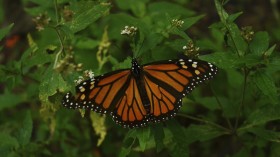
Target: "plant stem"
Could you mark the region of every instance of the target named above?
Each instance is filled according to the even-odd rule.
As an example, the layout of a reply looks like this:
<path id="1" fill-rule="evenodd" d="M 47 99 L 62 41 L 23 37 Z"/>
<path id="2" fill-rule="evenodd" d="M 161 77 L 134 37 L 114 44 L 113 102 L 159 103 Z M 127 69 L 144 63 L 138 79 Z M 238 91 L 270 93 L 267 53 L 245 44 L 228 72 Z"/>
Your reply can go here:
<path id="1" fill-rule="evenodd" d="M 55 11 L 57 26 L 59 22 L 58 8 L 57 0 L 54 0 Z"/>
<path id="2" fill-rule="evenodd" d="M 223 114 L 223 118 L 224 116 L 228 125 L 231 130 L 233 129 L 232 125 L 230 121 L 224 114 L 224 110 L 223 106 L 220 101 L 218 97 L 217 96 L 217 95 L 213 89 L 211 85 L 210 86 L 210 87 L 217 102 L 219 106 L 220 110 L 222 110 Z"/>
<path id="3" fill-rule="evenodd" d="M 59 24 L 59 20 L 58 7 L 57 0 L 54 0 L 55 11 L 56 19 L 56 26 L 54 27 L 52 27 L 56 32 L 59 39 L 60 44 L 60 48 L 57 54 L 56 55 L 53 67 L 54 70 L 57 66 L 58 60 L 61 54 L 64 50 L 64 47 L 60 32 L 57 27 Z"/>
<path id="4" fill-rule="evenodd" d="M 59 31 L 55 26 L 54 28 L 55 30 L 59 39 L 60 44 L 60 48 L 57 54 L 56 55 L 53 68 L 55 69 L 57 66 L 58 59 L 61 54 L 64 50 L 64 47 L 60 32 Z"/>
<path id="5" fill-rule="evenodd" d="M 235 124 L 235 125 L 234 129 L 236 130 L 238 126 L 240 115 L 241 117 L 242 108 L 243 110 L 245 96 L 247 81 L 248 76 L 249 72 L 245 66 L 244 71 L 244 83 L 243 87 L 242 96 L 241 102 L 239 106 L 236 119 Z"/>

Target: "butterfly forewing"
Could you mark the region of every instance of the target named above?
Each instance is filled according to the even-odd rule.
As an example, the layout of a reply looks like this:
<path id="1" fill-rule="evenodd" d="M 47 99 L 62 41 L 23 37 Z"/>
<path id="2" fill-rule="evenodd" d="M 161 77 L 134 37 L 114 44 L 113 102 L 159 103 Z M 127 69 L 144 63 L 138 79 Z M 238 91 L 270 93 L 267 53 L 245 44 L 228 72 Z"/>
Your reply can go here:
<path id="1" fill-rule="evenodd" d="M 62 102 L 63 105 L 68 108 L 72 108 L 74 109 L 79 108 L 83 108 L 93 110 L 97 112 L 104 113 L 105 113 L 111 110 L 113 102 L 117 102 L 119 98 L 128 81 L 128 77 L 130 76 L 130 71 L 131 70 L 127 69 L 126 70 L 122 70 L 109 73 L 103 76 L 101 76 L 87 80 L 83 82 L 76 86 L 76 95 L 74 96 L 73 97 L 71 93 L 67 93 Z"/>
<path id="2" fill-rule="evenodd" d="M 144 79 L 145 87 L 150 103 L 151 121 L 158 122 L 166 120 L 174 116 L 178 111 L 181 106 L 181 100 L 183 96 L 188 93 L 195 88 L 197 84 L 201 83 L 216 74 L 217 68 L 210 63 L 204 61 L 187 59 L 182 59 L 178 60 L 171 60 L 164 62 L 159 62 L 143 66 L 144 74 Z"/>

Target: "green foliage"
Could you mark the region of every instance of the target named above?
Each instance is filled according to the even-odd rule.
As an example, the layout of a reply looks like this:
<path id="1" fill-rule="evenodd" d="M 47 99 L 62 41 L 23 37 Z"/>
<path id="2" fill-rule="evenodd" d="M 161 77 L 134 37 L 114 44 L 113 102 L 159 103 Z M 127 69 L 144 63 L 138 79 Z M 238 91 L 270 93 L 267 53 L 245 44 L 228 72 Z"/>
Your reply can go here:
<path id="1" fill-rule="evenodd" d="M 229 14 L 223 1 L 215 0 L 213 6 L 220 20 L 211 22 L 210 26 L 204 24 L 198 28 L 210 28 L 204 33 L 197 28 L 201 20 L 209 18 L 207 14 L 200 15 L 192 9 L 188 7 L 191 2 L 187 0 L 161 1 L 140 0 L 92 1 L 58 0 L 49 1 L 41 0 L 23 0 L 26 12 L 32 16 L 38 30 L 27 33 L 27 48 L 12 50 L 17 59 L 6 57 L 10 55 L 1 53 L 0 58 L 8 59 L 0 67 L 1 94 L 0 99 L 0 154 L 4 156 L 129 156 L 214 156 L 242 157 L 253 156 L 263 157 L 267 156 L 278 157 L 280 150 L 280 127 L 280 106 L 279 95 L 280 65 L 279 46 L 273 43 L 280 38 L 279 27 L 275 28 L 274 33 L 263 31 L 254 32 L 254 27 L 240 27 L 236 21 L 242 16 L 243 12 Z M 63 109 L 61 105 L 61 100 L 66 91 L 74 91 L 75 87 L 74 80 L 83 75 L 83 71 L 90 69 L 97 75 L 119 69 L 130 68 L 131 58 L 136 57 L 144 64 L 158 60 L 177 58 L 177 54 L 184 53 L 182 47 L 186 45 L 191 41 L 199 48 L 200 59 L 208 61 L 218 66 L 220 72 L 214 79 L 198 88 L 184 99 L 182 108 L 174 119 L 161 124 L 152 124 L 147 127 L 128 130 L 118 126 L 107 116 L 100 116 L 93 112 Z M 120 35 L 125 26 L 133 26 L 138 28 L 135 34 Z M 14 24 L 0 29 L 0 40 L 7 36 Z M 28 7 L 30 3 L 34 3 L 33 7 Z"/>

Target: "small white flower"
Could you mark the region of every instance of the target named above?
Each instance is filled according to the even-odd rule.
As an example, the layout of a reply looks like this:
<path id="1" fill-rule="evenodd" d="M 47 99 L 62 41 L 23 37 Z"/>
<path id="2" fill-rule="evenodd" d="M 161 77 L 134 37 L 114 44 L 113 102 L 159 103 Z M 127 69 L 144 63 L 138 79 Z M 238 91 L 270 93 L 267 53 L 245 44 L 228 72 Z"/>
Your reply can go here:
<path id="1" fill-rule="evenodd" d="M 187 48 L 186 44 L 184 47 L 183 45 L 183 50 L 186 50 Z"/>
<path id="2" fill-rule="evenodd" d="M 132 35 L 131 36 L 136 34 L 137 30 L 137 27 L 131 26 L 124 26 L 126 27 L 122 30 L 121 31 L 121 35 L 130 35 L 128 36 Z"/>
<path id="3" fill-rule="evenodd" d="M 79 84 L 85 79 L 81 76 L 79 76 L 78 80 L 74 80 L 74 82 L 77 84 Z"/>
<path id="4" fill-rule="evenodd" d="M 90 78 L 91 79 L 95 78 L 94 77 L 94 72 L 91 70 L 85 70 L 84 73 L 85 76 Z"/>
<path id="5" fill-rule="evenodd" d="M 172 25 L 176 27 L 183 27 L 181 26 L 185 23 L 183 22 L 185 21 L 177 19 L 173 19 L 171 22 Z"/>

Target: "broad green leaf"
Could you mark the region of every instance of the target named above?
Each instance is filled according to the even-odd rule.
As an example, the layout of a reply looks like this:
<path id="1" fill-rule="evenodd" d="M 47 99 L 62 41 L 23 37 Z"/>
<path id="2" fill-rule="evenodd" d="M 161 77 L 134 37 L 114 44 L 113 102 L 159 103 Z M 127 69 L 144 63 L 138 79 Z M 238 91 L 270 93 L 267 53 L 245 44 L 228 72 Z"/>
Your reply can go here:
<path id="1" fill-rule="evenodd" d="M 258 136 L 259 137 L 269 141 L 280 143 L 280 132 L 276 132 L 274 131 L 268 130 L 261 128 L 252 128 L 247 131 L 250 132 Z"/>
<path id="2" fill-rule="evenodd" d="M 4 93 L 0 95 L 0 111 L 6 108 L 10 108 L 15 107 L 15 106 L 20 104 L 21 102 L 26 101 L 26 94 L 16 94 L 12 93 L 7 90 L 6 89 Z"/>
<path id="3" fill-rule="evenodd" d="M 238 12 L 230 15 L 229 16 L 227 19 L 228 22 L 233 22 L 242 14 L 244 13 L 242 12 Z"/>
<path id="4" fill-rule="evenodd" d="M 14 24 L 13 23 L 8 26 L 4 28 L 1 28 L 0 31 L 0 41 L 9 33 Z"/>
<path id="5" fill-rule="evenodd" d="M 240 31 L 237 25 L 231 22 L 231 20 L 227 21 L 229 17 L 229 16 L 225 10 L 224 9 L 222 5 L 219 0 L 215 0 L 215 2 L 216 10 L 217 10 L 220 17 L 220 19 L 227 31 L 228 44 L 230 45 L 233 51 L 237 51 L 235 52 L 242 56 L 244 55 L 247 49 L 247 44 L 241 35 Z M 232 18 L 236 17 L 238 14 L 236 15 L 232 15 L 234 16 L 230 18 Z"/>
<path id="6" fill-rule="evenodd" d="M 67 85 L 65 81 L 63 79 L 61 75 L 57 71 L 53 70 L 52 66 L 49 66 L 42 78 L 39 88 L 39 98 L 42 103 L 41 113 L 42 112 L 46 114 L 47 115 L 43 115 L 47 117 L 49 116 L 52 116 L 52 113 L 50 113 L 49 114 L 50 108 L 52 112 L 56 110 L 53 103 L 51 101 L 50 103 L 49 97 L 54 95 L 58 92 L 56 91 L 64 91 L 67 89 Z"/>
<path id="7" fill-rule="evenodd" d="M 255 54 L 248 54 L 244 56 L 239 58 L 236 63 L 241 66 L 245 66 L 249 68 L 251 68 L 255 66 L 260 64 L 264 64 L 263 59 L 259 58 L 261 57 Z"/>
<path id="8" fill-rule="evenodd" d="M 106 136 L 107 133 L 105 123 L 105 118 L 107 118 L 103 115 L 101 115 L 95 112 L 91 112 L 90 114 L 90 118 L 92 123 L 92 126 L 95 131 L 96 135 L 99 135 L 100 136 L 98 140 L 97 146 L 100 146 L 104 140 Z"/>
<path id="9" fill-rule="evenodd" d="M 260 55 L 264 54 L 269 47 L 269 36 L 267 32 L 257 32 L 254 36 L 252 40 L 249 45 L 250 51 L 255 54 Z"/>
<path id="10" fill-rule="evenodd" d="M 171 145 L 169 146 L 170 152 L 172 157 L 179 157 L 181 156 L 188 157 L 189 155 L 188 143 L 186 143 L 187 136 L 186 135 L 183 127 L 178 124 L 179 123 L 174 120 L 169 120 L 171 121 L 167 121 L 166 123 L 173 136 L 172 142 L 173 140 L 173 145 Z"/>
<path id="11" fill-rule="evenodd" d="M 94 2 L 90 1 L 80 1 L 76 3 L 75 3 L 72 5 L 71 6 L 72 11 L 75 13 L 73 19 L 69 22 L 65 24 L 68 25 L 70 29 L 73 33 L 80 31 L 84 29 L 92 23 L 94 22 L 102 16 L 109 12 L 109 8 L 110 6 L 106 4 L 98 4 Z"/>
<path id="12" fill-rule="evenodd" d="M 21 64 L 22 72 L 23 74 L 27 74 L 29 72 L 30 68 L 35 67 L 41 66 L 46 63 L 50 63 L 53 59 L 53 55 L 48 54 L 45 50 L 46 49 L 40 49 L 34 53 L 33 54 L 32 49 L 27 49 L 24 53 L 22 57 Z"/>
<path id="13" fill-rule="evenodd" d="M 26 113 L 25 117 L 22 122 L 21 127 L 18 132 L 17 135 L 18 142 L 23 146 L 29 143 L 31 139 L 32 131 L 33 127 L 33 123 L 31 113 L 28 109 L 28 111 Z"/>
<path id="14" fill-rule="evenodd" d="M 185 144 L 190 144 L 196 141 L 201 141 L 201 142 L 210 140 L 214 138 L 218 137 L 225 134 L 225 132 L 221 131 L 221 130 L 208 125 L 192 125 L 186 129 L 185 134 L 188 135 L 186 139 L 185 140 Z"/>
<path id="15" fill-rule="evenodd" d="M 242 56 L 244 55 L 247 50 L 247 44 L 244 39 L 241 35 L 241 33 L 237 25 L 233 23 L 226 23 L 225 26 L 226 27 L 228 32 L 227 36 L 228 42 L 227 42 L 229 46 L 230 46 L 233 51 L 237 51 L 238 54 Z"/>
<path id="16" fill-rule="evenodd" d="M 134 144 L 136 140 L 136 138 L 137 134 L 136 136 L 137 131 L 136 129 L 133 129 L 129 130 L 129 131 L 125 137 L 123 141 L 123 145 L 121 151 L 119 155 L 119 157 L 127 157 L 128 155 L 131 151 L 132 147 Z"/>
<path id="17" fill-rule="evenodd" d="M 243 126 L 238 130 L 241 131 L 252 128 L 252 127 L 262 125 L 270 121 L 277 120 L 279 120 L 280 118 L 280 106 L 278 105 L 273 106 L 269 104 L 259 108 L 251 113 L 248 117 Z"/>
<path id="18" fill-rule="evenodd" d="M 214 1 L 215 3 L 216 9 L 219 15 L 220 19 L 223 23 L 226 23 L 226 19 L 228 19 L 228 15 L 229 16 L 225 10 L 224 9 L 221 3 L 220 4 L 220 0 L 216 0 Z"/>
<path id="19" fill-rule="evenodd" d="M 195 13 L 193 11 L 189 10 L 182 6 L 174 3 L 169 2 L 165 1 L 167 2 L 154 2 L 149 4 L 148 9 L 152 16 L 156 15 L 156 16 L 164 18 L 166 14 L 170 15 L 172 17 L 179 16 L 177 15 L 187 16 L 191 16 Z"/>
<path id="20" fill-rule="evenodd" d="M 135 16 L 139 17 L 143 17 L 145 15 L 146 11 L 146 4 L 140 1 L 135 1 L 133 0 L 134 4 L 131 6 L 132 12 L 133 12 Z"/>
<path id="21" fill-rule="evenodd" d="M 18 140 L 14 137 L 13 137 L 9 134 L 2 131 L 0 133 L 0 150 L 1 156 L 5 156 L 11 153 L 12 150 L 15 150 L 19 148 L 19 144 Z"/>
<path id="22" fill-rule="evenodd" d="M 171 48 L 176 51 L 181 52 L 183 51 L 183 46 L 185 46 L 186 45 L 188 41 L 184 39 L 175 39 L 175 40 L 168 42 L 165 43 Z"/>
<path id="23" fill-rule="evenodd" d="M 280 147 L 279 143 L 272 143 L 270 146 L 271 150 L 270 148 L 271 152 L 271 157 L 279 157 L 280 155 Z"/>
<path id="24" fill-rule="evenodd" d="M 137 133 L 136 135 L 138 139 L 141 151 L 147 150 L 146 149 L 147 145 L 149 140 L 150 140 L 150 133 L 151 135 L 150 130 L 150 128 L 148 127 L 142 127 L 144 128 L 139 128 L 137 129 Z"/>
<path id="25" fill-rule="evenodd" d="M 164 136 L 164 131 L 162 125 L 156 125 L 150 130 L 152 131 L 155 143 L 157 152 L 160 152 L 164 147 L 163 138 L 164 140 L 165 134 Z"/>
<path id="26" fill-rule="evenodd" d="M 150 0 L 137 0 L 139 1 L 131 0 L 116 0 L 116 3 L 120 9 L 127 10 L 132 10 L 132 11 L 136 16 L 141 17 L 145 14 L 145 3 L 146 3 Z"/>
<path id="27" fill-rule="evenodd" d="M 170 33 L 171 34 L 177 35 L 186 40 L 187 41 L 188 41 L 192 39 L 182 30 L 176 27 L 172 29 Z"/>
<path id="28" fill-rule="evenodd" d="M 250 154 L 249 150 L 245 147 L 242 148 L 231 157 L 246 157 L 250 156 Z"/>
<path id="29" fill-rule="evenodd" d="M 270 56 L 274 51 L 276 47 L 276 44 L 273 45 L 273 46 L 268 49 L 268 50 L 264 52 L 264 56 Z"/>
<path id="30" fill-rule="evenodd" d="M 76 48 L 83 49 L 87 49 L 92 50 L 97 47 L 99 47 L 97 46 L 101 43 L 100 42 L 99 40 L 95 40 L 87 37 L 79 37 L 81 38 L 77 38 L 77 42 L 75 43 L 76 47 Z"/>
<path id="31" fill-rule="evenodd" d="M 182 28 L 182 30 L 186 30 L 196 23 L 204 17 L 206 16 L 204 15 L 199 15 L 197 16 L 191 17 L 183 19 L 184 23 L 182 26 L 181 30 Z"/>
<path id="32" fill-rule="evenodd" d="M 266 71 L 259 71 L 255 73 L 252 78 L 253 78 L 253 81 L 262 93 L 270 99 L 272 104 L 274 104 L 278 103 L 279 98 L 278 96 L 277 89 L 273 80 L 269 75 L 264 72 Z"/>
<path id="33" fill-rule="evenodd" d="M 139 19 L 136 18 L 128 14 L 124 13 L 117 13 L 115 14 L 111 14 L 105 17 L 104 18 L 108 27 L 108 35 L 112 41 L 112 39 L 120 40 L 126 38 L 126 37 L 121 35 L 121 29 L 122 31 L 125 27 L 126 26 L 133 26 L 140 27 L 137 25 L 140 23 Z M 137 28 L 139 29 L 141 28 Z"/>
<path id="34" fill-rule="evenodd" d="M 50 96 L 55 94 L 58 91 L 56 90 L 63 91 L 66 89 L 66 83 L 63 79 L 62 77 L 57 71 L 53 70 L 51 66 L 50 66 L 45 73 L 43 77 L 43 79 L 40 85 L 39 90 L 40 94 L 38 94 L 42 97 L 46 97 L 44 96 L 46 95 Z"/>
<path id="35" fill-rule="evenodd" d="M 239 64 L 238 62 L 239 58 L 235 54 L 227 52 L 216 52 L 210 55 L 204 55 L 199 57 L 200 59 L 208 61 L 214 64 L 220 68 L 225 69 L 239 68 Z"/>

